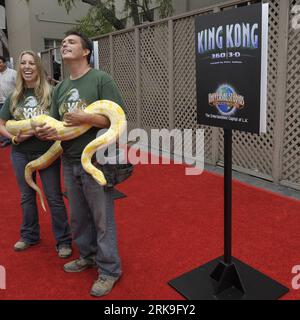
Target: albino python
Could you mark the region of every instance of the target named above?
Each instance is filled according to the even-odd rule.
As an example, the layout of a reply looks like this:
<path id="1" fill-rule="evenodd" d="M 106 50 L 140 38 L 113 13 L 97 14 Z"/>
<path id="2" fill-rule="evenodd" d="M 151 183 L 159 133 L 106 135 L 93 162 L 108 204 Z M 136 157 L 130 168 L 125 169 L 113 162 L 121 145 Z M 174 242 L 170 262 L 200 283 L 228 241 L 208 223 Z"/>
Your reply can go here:
<path id="1" fill-rule="evenodd" d="M 47 115 L 40 115 L 31 119 L 15 121 L 17 120 L 8 120 L 6 123 L 6 128 L 12 135 L 16 135 L 21 132 L 25 133 L 31 130 L 35 127 L 45 123 L 51 127 L 56 129 L 58 134 L 57 141 L 49 148 L 47 152 L 37 159 L 28 163 L 25 169 L 25 180 L 39 195 L 43 209 L 46 210 L 42 194 L 40 189 L 33 180 L 32 175 L 35 170 L 40 170 L 45 168 L 52 164 L 62 153 L 62 148 L 59 142 L 76 138 L 90 129 L 91 125 L 85 124 L 78 126 L 66 127 L 62 121 L 59 121 Z M 101 100 L 93 103 L 86 107 L 84 111 L 91 114 L 97 114 L 106 116 L 110 121 L 110 127 L 104 134 L 93 140 L 85 147 L 82 153 L 81 160 L 82 165 L 85 171 L 91 175 L 101 185 L 106 185 L 106 180 L 103 173 L 92 164 L 91 159 L 98 148 L 107 146 L 116 141 L 126 128 L 126 118 L 123 109 L 117 104 L 108 100 Z"/>

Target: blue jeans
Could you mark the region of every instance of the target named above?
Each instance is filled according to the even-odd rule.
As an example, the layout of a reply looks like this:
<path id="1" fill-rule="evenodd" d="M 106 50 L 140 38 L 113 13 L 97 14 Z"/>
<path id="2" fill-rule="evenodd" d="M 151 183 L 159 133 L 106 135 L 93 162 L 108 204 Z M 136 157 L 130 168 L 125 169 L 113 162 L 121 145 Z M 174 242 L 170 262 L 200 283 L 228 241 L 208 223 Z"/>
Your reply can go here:
<path id="1" fill-rule="evenodd" d="M 21 192 L 21 204 L 23 216 L 23 220 L 21 228 L 21 238 L 31 244 L 37 243 L 40 238 L 40 230 L 37 205 L 36 200 L 36 192 L 29 186 L 25 180 L 24 175 L 25 166 L 31 161 L 36 159 L 42 154 L 26 154 L 12 150 L 11 157 L 12 162 L 16 176 L 18 185 Z M 40 176 L 47 201 L 51 212 L 52 228 L 58 246 L 62 244 L 70 245 L 72 240 L 71 239 L 70 228 L 61 190 L 60 167 L 60 159 L 57 159 L 52 165 L 45 169 L 39 171 Z M 36 180 L 36 176 L 34 172 L 33 178 Z"/>
<path id="2" fill-rule="evenodd" d="M 113 192 L 112 188 L 104 188 L 97 183 L 92 176 L 85 172 L 81 163 L 70 163 L 64 160 L 63 165 L 64 180 L 70 205 L 71 219 L 71 227 L 73 238 L 79 249 L 80 255 L 83 258 L 95 259 L 100 274 L 115 277 L 119 277 L 121 273 L 120 258 L 118 252 L 116 234 L 116 228 L 114 214 L 114 209 Z"/>

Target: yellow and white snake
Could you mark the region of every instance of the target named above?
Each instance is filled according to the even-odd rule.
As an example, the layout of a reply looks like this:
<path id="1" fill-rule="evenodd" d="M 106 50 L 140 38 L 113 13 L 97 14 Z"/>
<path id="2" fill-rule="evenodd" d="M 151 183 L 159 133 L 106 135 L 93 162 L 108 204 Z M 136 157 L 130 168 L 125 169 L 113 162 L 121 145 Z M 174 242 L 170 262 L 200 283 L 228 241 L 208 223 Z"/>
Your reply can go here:
<path id="1" fill-rule="evenodd" d="M 31 119 L 15 121 L 17 120 L 8 120 L 6 123 L 6 129 L 13 135 L 18 135 L 19 132 L 25 133 L 31 130 L 35 127 L 45 123 L 49 126 L 57 130 L 57 141 L 49 148 L 47 152 L 37 159 L 28 163 L 25 169 L 25 180 L 39 195 L 43 209 L 46 211 L 44 202 L 40 188 L 35 183 L 33 180 L 32 175 L 34 171 L 44 169 L 53 163 L 62 153 L 61 141 L 70 140 L 76 138 L 90 129 L 91 125 L 85 124 L 78 126 L 72 126 L 70 127 L 64 126 L 64 122 L 55 119 L 47 115 L 40 115 Z M 106 185 L 106 180 L 104 175 L 101 170 L 97 169 L 91 162 L 92 157 L 99 147 L 105 147 L 116 141 L 126 128 L 126 118 L 123 109 L 117 104 L 108 100 L 101 100 L 93 103 L 86 107 L 84 111 L 91 114 L 97 114 L 106 116 L 110 121 L 110 127 L 104 134 L 91 141 L 84 149 L 82 153 L 81 160 L 82 165 L 85 171 L 91 175 L 101 185 Z"/>

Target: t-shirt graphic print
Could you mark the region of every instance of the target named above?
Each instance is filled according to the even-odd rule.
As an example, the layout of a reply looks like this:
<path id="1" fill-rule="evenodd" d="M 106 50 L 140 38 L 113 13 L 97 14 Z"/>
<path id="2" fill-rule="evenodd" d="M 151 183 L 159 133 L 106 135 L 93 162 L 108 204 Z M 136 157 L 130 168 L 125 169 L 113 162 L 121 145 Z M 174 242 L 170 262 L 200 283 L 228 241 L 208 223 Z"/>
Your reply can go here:
<path id="1" fill-rule="evenodd" d="M 80 110 L 84 110 L 87 106 L 88 105 L 85 101 L 80 98 L 80 95 L 77 89 L 75 88 L 71 88 L 67 93 L 65 97 L 64 102 L 60 105 L 59 109 L 59 113 L 62 119 L 65 113 L 75 112 Z"/>
<path id="2" fill-rule="evenodd" d="M 37 100 L 35 96 L 28 95 L 24 100 L 23 100 L 13 112 L 13 116 L 15 120 L 27 120 L 42 114 L 49 114 L 49 110 L 45 110 L 44 108 L 40 107 Z"/>

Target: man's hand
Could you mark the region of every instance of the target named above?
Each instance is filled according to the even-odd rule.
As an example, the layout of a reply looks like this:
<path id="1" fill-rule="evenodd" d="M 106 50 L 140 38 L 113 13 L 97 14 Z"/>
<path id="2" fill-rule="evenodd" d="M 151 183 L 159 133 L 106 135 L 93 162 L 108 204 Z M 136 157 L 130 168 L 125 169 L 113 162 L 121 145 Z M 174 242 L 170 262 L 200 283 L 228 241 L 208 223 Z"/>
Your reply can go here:
<path id="1" fill-rule="evenodd" d="M 77 110 L 79 111 L 73 112 L 65 113 L 63 120 L 64 120 L 64 126 L 68 127 L 73 126 L 78 126 L 87 123 L 87 121 L 89 114 L 81 110 Z"/>
<path id="2" fill-rule="evenodd" d="M 34 130 L 36 136 L 41 140 L 59 140 L 58 138 L 58 134 L 56 129 L 51 127 L 45 123 L 43 125 L 35 127 Z"/>

